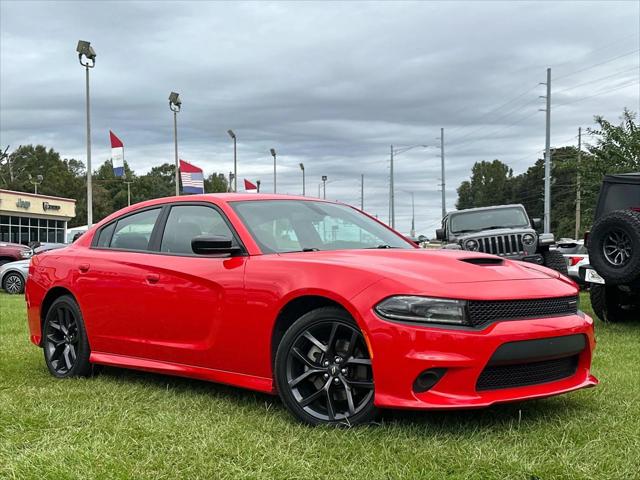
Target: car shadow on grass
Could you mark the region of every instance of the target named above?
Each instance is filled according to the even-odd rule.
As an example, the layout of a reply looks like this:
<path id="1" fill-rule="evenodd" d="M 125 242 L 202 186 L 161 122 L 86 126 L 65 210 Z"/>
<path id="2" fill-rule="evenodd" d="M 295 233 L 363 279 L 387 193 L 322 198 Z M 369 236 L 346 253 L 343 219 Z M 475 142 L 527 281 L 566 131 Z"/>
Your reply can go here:
<path id="1" fill-rule="evenodd" d="M 374 424 L 374 428 L 383 428 L 405 426 L 431 432 L 463 433 L 471 428 L 487 431 L 498 431 L 511 429 L 522 424 L 529 426 L 551 422 L 568 421 L 582 414 L 585 408 L 584 401 L 570 397 L 576 393 L 567 395 L 529 401 L 508 403 L 481 409 L 446 411 L 402 410 L 383 409 Z M 257 415 L 271 416 L 276 414 L 292 424 L 301 425 L 286 410 L 278 397 L 273 395 L 201 380 L 112 367 L 103 367 L 99 375 L 112 381 L 161 390 L 168 390 L 175 394 L 187 394 L 193 396 L 201 396 L 225 402 L 232 406 L 254 409 Z"/>

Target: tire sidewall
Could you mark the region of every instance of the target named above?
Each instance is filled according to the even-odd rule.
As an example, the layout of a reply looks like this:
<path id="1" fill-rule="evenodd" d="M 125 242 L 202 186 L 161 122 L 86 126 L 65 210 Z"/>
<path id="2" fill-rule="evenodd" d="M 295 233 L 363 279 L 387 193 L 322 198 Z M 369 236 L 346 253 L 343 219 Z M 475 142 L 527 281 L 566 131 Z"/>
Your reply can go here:
<path id="1" fill-rule="evenodd" d="M 57 378 L 66 378 L 82 376 L 88 376 L 91 372 L 91 365 L 89 361 L 90 353 L 90 349 L 81 311 L 75 299 L 68 295 L 64 295 L 55 300 L 51 305 L 44 319 L 42 330 L 42 339 L 43 351 L 45 362 L 50 373 Z M 54 369 L 48 357 L 45 345 L 46 339 L 51 327 L 50 322 L 54 318 L 56 306 L 64 305 L 73 312 L 77 324 L 78 332 L 78 344 L 75 363 L 68 372 L 61 374 Z"/>
<path id="2" fill-rule="evenodd" d="M 345 420 L 337 420 L 332 422 L 324 421 L 314 417 L 305 411 L 298 403 L 289 389 L 286 374 L 287 361 L 289 352 L 295 342 L 302 333 L 315 325 L 329 321 L 342 323 L 350 327 L 360 328 L 347 312 L 338 308 L 330 307 L 324 307 L 307 313 L 298 319 L 286 332 L 278 346 L 274 367 L 274 379 L 279 396 L 287 408 L 302 422 L 312 425 L 327 425 L 348 426 L 367 423 L 373 420 L 378 412 L 374 404 L 375 390 L 368 405 L 355 415 Z"/>

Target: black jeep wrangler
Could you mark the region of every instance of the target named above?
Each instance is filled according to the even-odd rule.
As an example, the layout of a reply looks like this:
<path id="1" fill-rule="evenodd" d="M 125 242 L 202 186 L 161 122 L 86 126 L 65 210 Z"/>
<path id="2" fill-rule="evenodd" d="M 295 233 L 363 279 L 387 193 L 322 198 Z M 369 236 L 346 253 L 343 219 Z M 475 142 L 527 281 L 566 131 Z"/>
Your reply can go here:
<path id="1" fill-rule="evenodd" d="M 612 322 L 639 317 L 640 311 L 640 172 L 628 174 L 608 175 L 604 177 L 595 212 L 594 223 L 591 230 L 586 236 L 586 242 L 589 258 L 589 264 L 580 267 L 579 275 L 591 287 L 591 304 L 596 315 L 602 320 Z"/>

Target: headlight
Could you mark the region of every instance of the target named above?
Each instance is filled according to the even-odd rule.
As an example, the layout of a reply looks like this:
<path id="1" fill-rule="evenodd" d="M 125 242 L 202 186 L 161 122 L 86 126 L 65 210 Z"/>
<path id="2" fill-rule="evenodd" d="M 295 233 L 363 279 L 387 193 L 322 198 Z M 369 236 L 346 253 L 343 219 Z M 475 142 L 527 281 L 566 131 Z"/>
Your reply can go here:
<path id="1" fill-rule="evenodd" d="M 466 250 L 475 251 L 477 251 L 479 248 L 479 242 L 473 239 L 469 239 L 471 240 L 467 240 L 464 245 Z"/>
<path id="2" fill-rule="evenodd" d="M 392 320 L 397 320 L 424 323 L 436 323 L 462 325 L 467 324 L 466 311 L 466 301 L 462 300 L 457 300 L 412 296 L 395 296 L 386 299 L 376 306 L 375 310 L 381 317 Z"/>
<path id="3" fill-rule="evenodd" d="M 25 250 L 20 252 L 20 257 L 23 258 L 29 258 L 33 255 L 33 251 L 31 250 Z"/>
<path id="4" fill-rule="evenodd" d="M 524 245 L 530 246 L 534 244 L 535 240 L 535 236 L 531 234 L 524 234 L 522 237 L 522 241 Z"/>

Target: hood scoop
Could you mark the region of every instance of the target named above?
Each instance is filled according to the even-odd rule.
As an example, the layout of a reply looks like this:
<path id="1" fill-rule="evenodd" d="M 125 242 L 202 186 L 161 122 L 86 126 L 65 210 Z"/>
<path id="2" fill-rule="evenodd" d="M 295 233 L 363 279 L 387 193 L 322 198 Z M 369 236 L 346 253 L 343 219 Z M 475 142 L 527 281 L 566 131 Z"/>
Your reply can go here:
<path id="1" fill-rule="evenodd" d="M 467 258 L 459 259 L 460 261 L 476 265 L 483 266 L 492 266 L 501 265 L 505 262 L 500 258 L 484 257 L 473 257 Z"/>

